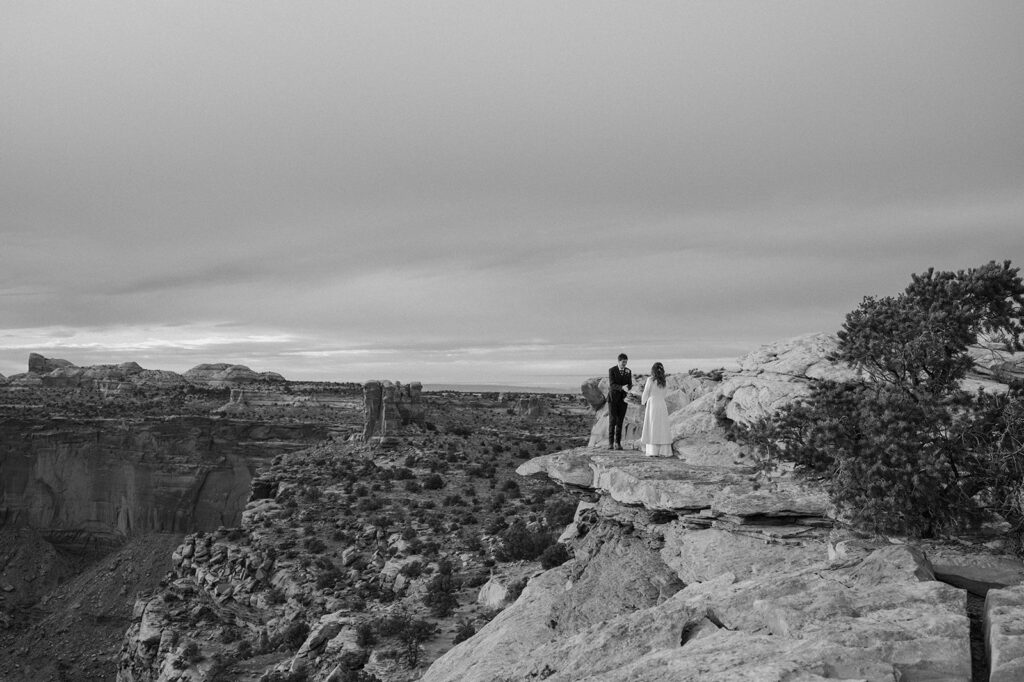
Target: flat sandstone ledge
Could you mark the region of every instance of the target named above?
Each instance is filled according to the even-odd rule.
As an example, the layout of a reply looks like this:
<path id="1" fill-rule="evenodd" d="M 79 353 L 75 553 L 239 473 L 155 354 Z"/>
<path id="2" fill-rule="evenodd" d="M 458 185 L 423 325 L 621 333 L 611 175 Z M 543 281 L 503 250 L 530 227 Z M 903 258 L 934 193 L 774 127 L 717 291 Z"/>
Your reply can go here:
<path id="1" fill-rule="evenodd" d="M 739 517 L 826 517 L 831 507 L 827 493 L 804 485 L 787 476 L 774 479 L 771 491 L 758 485 L 755 480 L 755 468 L 689 464 L 674 458 L 651 458 L 627 451 L 612 452 L 590 448 L 577 448 L 528 460 L 517 469 L 517 473 L 525 477 L 546 477 L 569 486 L 599 492 L 622 504 L 639 505 L 651 510 L 680 511 L 710 510 L 713 515 L 729 515 Z"/>

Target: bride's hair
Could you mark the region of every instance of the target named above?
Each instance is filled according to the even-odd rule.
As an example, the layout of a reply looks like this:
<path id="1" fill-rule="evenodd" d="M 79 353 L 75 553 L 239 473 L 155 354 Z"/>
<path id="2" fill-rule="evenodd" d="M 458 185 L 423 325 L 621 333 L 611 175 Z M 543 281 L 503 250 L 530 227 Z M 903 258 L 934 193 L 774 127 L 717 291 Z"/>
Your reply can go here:
<path id="1" fill-rule="evenodd" d="M 666 387 L 666 378 L 664 366 L 661 362 L 655 362 L 651 369 L 651 375 L 659 387 Z"/>

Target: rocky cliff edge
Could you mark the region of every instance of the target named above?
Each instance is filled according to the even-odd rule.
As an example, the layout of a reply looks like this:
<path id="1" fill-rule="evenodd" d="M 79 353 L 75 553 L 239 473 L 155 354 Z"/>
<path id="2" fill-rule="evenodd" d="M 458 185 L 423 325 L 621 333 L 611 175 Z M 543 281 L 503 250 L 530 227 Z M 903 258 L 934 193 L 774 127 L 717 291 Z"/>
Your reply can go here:
<path id="1" fill-rule="evenodd" d="M 823 334 L 768 345 L 741 359 L 739 372 L 671 377 L 670 407 L 676 457 L 662 459 L 603 449 L 603 407 L 597 399 L 601 378 L 584 384 L 583 393 L 596 411 L 591 446 L 532 459 L 518 468 L 520 475 L 552 479 L 581 497 L 576 519 L 559 539 L 571 548 L 572 560 L 533 577 L 519 598 L 475 635 L 436 660 L 422 680 L 582 680 L 805 681 L 830 679 L 959 681 L 1024 679 L 1024 588 L 1024 563 L 1000 551 L 998 534 L 926 543 L 857 534 L 840 523 L 821 488 L 784 470 L 767 477 L 723 433 L 729 421 L 750 421 L 806 393 L 811 380 L 852 376 L 852 370 L 826 360 L 835 340 Z M 971 380 L 989 390 L 1001 390 L 997 375 L 980 371 Z M 635 432 L 637 407 L 630 414 Z"/>

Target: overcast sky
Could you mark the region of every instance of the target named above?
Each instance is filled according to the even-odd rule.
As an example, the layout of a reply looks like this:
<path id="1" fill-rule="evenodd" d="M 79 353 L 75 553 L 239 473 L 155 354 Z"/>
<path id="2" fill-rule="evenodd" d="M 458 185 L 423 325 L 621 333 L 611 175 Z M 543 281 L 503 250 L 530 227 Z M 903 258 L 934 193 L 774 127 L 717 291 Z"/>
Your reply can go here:
<path id="1" fill-rule="evenodd" d="M 182 371 L 201 362 L 233 362 L 292 378 L 569 385 L 604 372 L 624 349 L 639 372 L 661 359 L 670 371 L 718 363 L 778 339 L 837 328 L 864 295 L 897 294 L 916 271 L 974 267 L 994 259 L 1024 264 L 1024 7 L 1022 1 L 586 2 L 136 2 L 3 0 L 0 20 L 0 374 L 24 372 L 30 351 L 84 365 L 134 360 L 145 367 Z"/>

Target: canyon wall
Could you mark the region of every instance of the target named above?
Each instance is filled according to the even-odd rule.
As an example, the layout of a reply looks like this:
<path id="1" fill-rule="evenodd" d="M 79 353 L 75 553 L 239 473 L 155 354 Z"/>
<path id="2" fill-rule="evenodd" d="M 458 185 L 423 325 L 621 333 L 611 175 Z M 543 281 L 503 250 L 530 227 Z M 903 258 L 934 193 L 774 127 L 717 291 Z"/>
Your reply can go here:
<path id="1" fill-rule="evenodd" d="M 185 532 L 237 525 L 247 500 L 253 474 L 276 455 L 300 449 L 327 436 L 327 427 L 314 424 L 270 424 L 220 418 L 194 417 L 173 417 L 152 419 L 7 419 L 0 423 L 0 526 L 32 526 L 56 541 L 81 542 L 83 533 L 91 540 L 113 540 L 149 531 Z"/>

